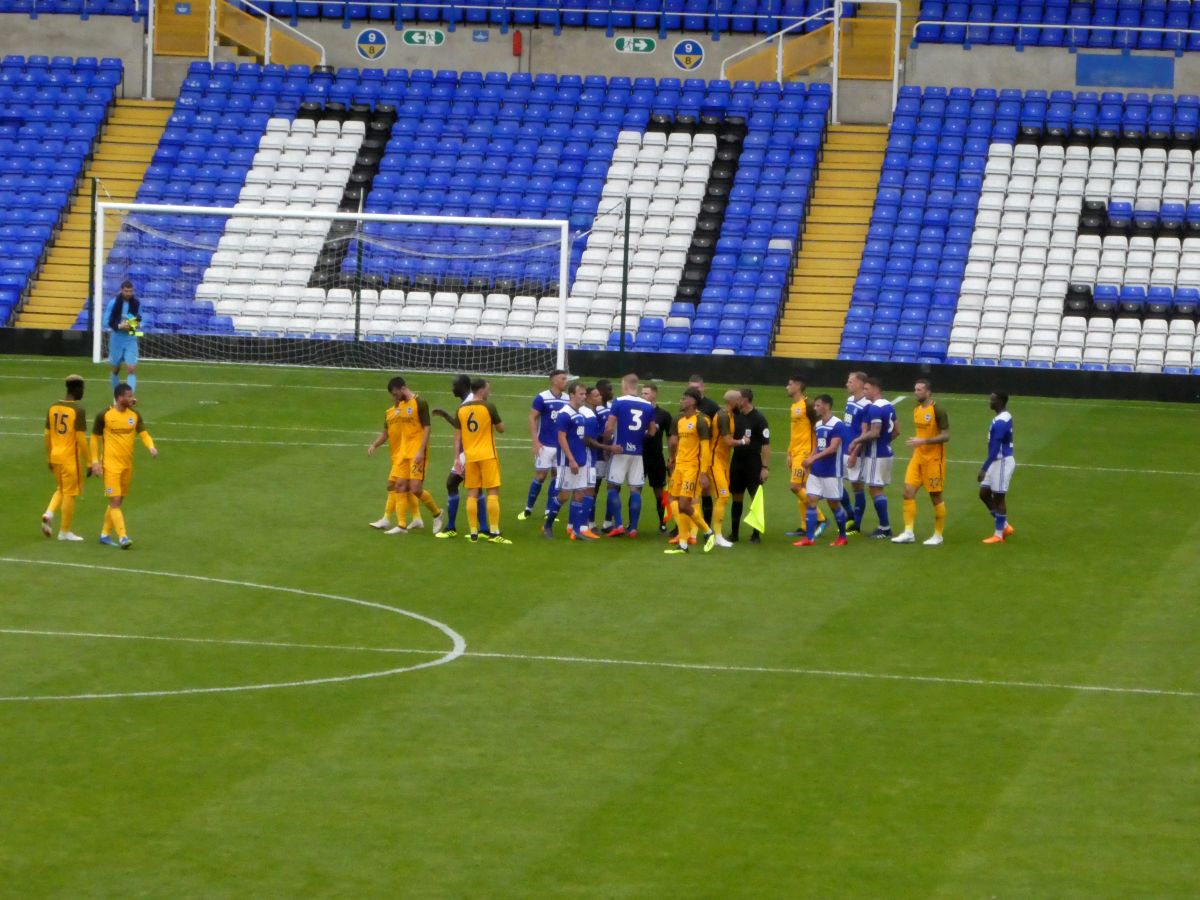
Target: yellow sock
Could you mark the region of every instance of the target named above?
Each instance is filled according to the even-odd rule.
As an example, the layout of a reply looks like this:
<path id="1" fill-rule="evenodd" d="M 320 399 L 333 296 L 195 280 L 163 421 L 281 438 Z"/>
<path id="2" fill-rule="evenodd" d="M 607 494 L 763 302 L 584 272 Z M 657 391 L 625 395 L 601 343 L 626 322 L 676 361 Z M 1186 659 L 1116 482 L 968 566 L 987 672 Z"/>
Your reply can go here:
<path id="1" fill-rule="evenodd" d="M 946 505 L 944 501 L 934 506 L 934 513 L 935 523 L 934 527 L 935 533 L 939 535 L 943 534 L 946 515 Z"/>
<path id="2" fill-rule="evenodd" d="M 111 515 L 112 511 L 112 507 L 106 507 L 102 526 L 101 535 L 105 536 L 109 534 L 112 528 L 112 520 Z"/>
<path id="3" fill-rule="evenodd" d="M 693 529 L 693 523 L 691 517 L 687 514 L 679 512 L 677 518 L 679 546 L 686 549 Z"/>
<path id="4" fill-rule="evenodd" d="M 678 501 L 674 499 L 670 501 L 669 507 L 671 512 L 671 516 L 676 519 L 676 526 L 678 529 L 678 516 L 680 515 L 680 511 Z"/>
<path id="5" fill-rule="evenodd" d="M 125 522 L 123 515 L 123 511 L 119 508 L 110 508 L 110 515 L 111 521 L 116 531 L 118 539 L 125 538 L 127 534 Z"/>
<path id="6" fill-rule="evenodd" d="M 489 526 L 492 534 L 499 534 L 501 530 L 500 527 L 500 499 L 498 495 L 488 494 L 486 504 Z"/>
<path id="7" fill-rule="evenodd" d="M 52 496 L 46 510 L 46 514 L 52 516 L 60 507 L 63 497 L 61 490 L 56 490 Z"/>
<path id="8" fill-rule="evenodd" d="M 903 503 L 903 517 L 905 530 L 910 532 L 914 530 L 915 524 L 917 517 L 917 504 L 915 499 L 904 498 Z"/>
<path id="9" fill-rule="evenodd" d="M 724 518 L 729 497 L 717 496 L 714 501 L 712 528 L 719 535 L 722 531 Z"/>
<path id="10" fill-rule="evenodd" d="M 61 507 L 62 513 L 60 526 L 60 530 L 64 532 L 70 532 L 72 526 L 75 513 L 76 503 L 76 497 L 72 496 L 64 496 Z"/>
<path id="11" fill-rule="evenodd" d="M 423 490 L 419 498 L 420 502 L 435 516 L 440 516 L 442 511 L 434 499 L 433 495 L 427 490 Z"/>
<path id="12" fill-rule="evenodd" d="M 385 511 L 385 518 L 391 519 L 395 512 L 398 498 L 398 494 L 394 491 L 389 490 Z"/>
<path id="13" fill-rule="evenodd" d="M 702 511 L 698 502 L 694 502 L 692 512 L 688 514 L 696 534 L 698 535 L 707 533 L 710 529 L 708 524 L 704 518 Z"/>
<path id="14" fill-rule="evenodd" d="M 403 496 L 406 498 L 407 514 L 410 521 L 420 519 L 420 503 L 418 497 L 410 492 L 406 492 Z"/>
<path id="15" fill-rule="evenodd" d="M 469 528 L 470 533 L 477 534 L 479 529 L 478 508 L 477 496 L 472 496 L 468 495 L 466 501 L 466 509 Z"/>

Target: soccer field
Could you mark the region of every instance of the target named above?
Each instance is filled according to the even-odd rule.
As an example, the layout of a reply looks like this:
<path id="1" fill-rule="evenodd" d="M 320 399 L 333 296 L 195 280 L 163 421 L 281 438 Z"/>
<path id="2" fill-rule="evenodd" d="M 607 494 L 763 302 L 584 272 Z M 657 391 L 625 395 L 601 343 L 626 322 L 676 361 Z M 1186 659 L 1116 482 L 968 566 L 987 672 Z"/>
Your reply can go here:
<path id="1" fill-rule="evenodd" d="M 111 396 L 105 368 L 67 359 L 0 359 L 0 458 L 7 476 L 0 540 L 1 893 L 9 896 L 782 898 L 1195 897 L 1200 878 L 1200 491 L 1200 409 L 1183 405 L 1012 397 L 1018 465 L 1008 505 L 1017 534 L 1001 547 L 979 543 L 992 529 L 975 484 L 991 415 L 985 397 L 938 394 L 950 413 L 947 543 L 937 548 L 852 538 L 848 548 L 790 546 L 798 512 L 785 482 L 786 398 L 782 385 L 756 390 L 776 438 L 764 544 L 668 558 L 649 502 L 640 538 L 588 544 L 541 540 L 537 520 L 516 522 L 532 472 L 526 415 L 542 379 L 495 378 L 492 399 L 504 418 L 502 523 L 512 546 L 434 540 L 428 531 L 390 538 L 366 526 L 383 513 L 386 455 L 366 456 L 387 404 L 386 373 L 143 362 L 137 406 L 161 450 L 155 461 L 139 445 L 125 514 L 136 545 L 128 553 L 98 545 L 102 492 L 89 480 L 75 525 L 85 544 L 44 540 L 37 524 L 51 491 L 41 424 L 68 371 L 86 376 L 89 420 Z M 443 504 L 451 430 L 435 417 L 428 487 Z M 416 375 L 409 380 L 434 406 L 452 407 L 448 375 Z M 886 385 L 905 434 L 912 434 L 910 385 Z M 921 494 L 918 540 L 929 534 L 933 515 Z M 668 384 L 659 400 L 673 410 L 683 385 Z M 888 492 L 899 523 L 900 488 Z"/>

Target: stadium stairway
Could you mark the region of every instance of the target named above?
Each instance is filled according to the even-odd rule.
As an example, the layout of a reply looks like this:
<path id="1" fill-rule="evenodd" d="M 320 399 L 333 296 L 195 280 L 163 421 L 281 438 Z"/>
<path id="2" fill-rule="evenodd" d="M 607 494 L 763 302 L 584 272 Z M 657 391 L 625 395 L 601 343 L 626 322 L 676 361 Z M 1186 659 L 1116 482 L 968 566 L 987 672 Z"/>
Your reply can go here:
<path id="1" fill-rule="evenodd" d="M 814 188 L 813 196 L 773 351 L 775 356 L 826 359 L 836 358 L 849 301 L 865 243 L 887 140 L 887 126 L 833 125 L 829 128 Z"/>
<path id="2" fill-rule="evenodd" d="M 33 281 L 28 299 L 14 323 L 16 327 L 66 329 L 71 327 L 88 296 L 91 276 L 91 200 L 92 178 L 100 179 L 100 199 L 132 202 L 174 107 L 171 101 L 117 99 L 105 124 L 95 152 L 78 184 L 66 216 L 48 252 L 46 260 Z M 106 236 L 107 250 L 116 237 L 114 233 Z"/>

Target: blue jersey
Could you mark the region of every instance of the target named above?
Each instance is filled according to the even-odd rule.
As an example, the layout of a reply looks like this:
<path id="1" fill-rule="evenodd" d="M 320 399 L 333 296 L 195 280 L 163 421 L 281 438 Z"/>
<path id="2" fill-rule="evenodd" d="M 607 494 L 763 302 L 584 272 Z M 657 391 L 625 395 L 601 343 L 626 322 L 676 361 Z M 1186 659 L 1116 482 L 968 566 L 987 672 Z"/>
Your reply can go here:
<path id="1" fill-rule="evenodd" d="M 593 410 L 598 422 L 599 434 L 596 439 L 602 442 L 602 437 L 605 432 L 608 421 L 612 414 L 612 410 L 610 406 L 602 403 Z"/>
<path id="2" fill-rule="evenodd" d="M 816 477 L 841 479 L 843 475 L 843 457 L 850 439 L 848 426 L 842 421 L 832 416 L 825 422 L 818 421 L 814 428 L 815 434 L 814 453 L 826 450 L 834 438 L 841 438 L 841 446 L 838 452 L 815 461 L 812 465 L 810 473 Z"/>
<path id="3" fill-rule="evenodd" d="M 988 456 L 983 466 L 984 470 L 994 461 L 1001 458 L 1013 456 L 1013 422 L 1011 414 L 1006 410 L 996 415 L 990 424 L 988 438 Z"/>
<path id="4" fill-rule="evenodd" d="M 639 397 L 624 395 L 613 400 L 611 408 L 612 414 L 616 420 L 614 442 L 622 447 L 625 455 L 642 456 L 647 429 L 655 419 L 653 404 Z"/>
<path id="5" fill-rule="evenodd" d="M 585 406 L 580 408 L 580 412 L 584 417 L 584 437 L 600 442 L 603 432 L 603 427 L 597 410 Z M 595 466 L 602 453 L 589 445 L 585 445 L 588 456 L 587 465 Z"/>
<path id="6" fill-rule="evenodd" d="M 586 466 L 588 462 L 586 446 L 584 442 L 586 427 L 586 418 L 582 409 L 576 411 L 568 404 L 556 412 L 553 422 L 555 429 L 554 445 L 559 446 L 557 459 L 560 466 L 567 466 L 571 462 L 557 441 L 557 434 L 565 434 L 570 451 L 577 465 Z"/>
<path id="7" fill-rule="evenodd" d="M 896 423 L 896 413 L 892 404 L 881 397 L 865 408 L 865 421 L 869 427 L 878 422 L 880 426 L 879 436 L 866 447 L 866 456 L 873 458 L 888 458 L 894 455 L 891 445 L 892 433 Z"/>
<path id="8" fill-rule="evenodd" d="M 865 418 L 865 412 L 870 403 L 865 397 L 857 399 L 850 396 L 847 400 L 843 422 L 847 426 L 848 436 L 844 442 L 842 450 L 843 454 L 849 453 L 849 442 L 860 436 Z"/>
<path id="9" fill-rule="evenodd" d="M 533 400 L 531 408 L 539 413 L 538 430 L 538 441 L 545 446 L 557 446 L 556 414 L 562 409 L 569 405 L 566 394 L 555 395 L 550 389 L 538 393 Z"/>

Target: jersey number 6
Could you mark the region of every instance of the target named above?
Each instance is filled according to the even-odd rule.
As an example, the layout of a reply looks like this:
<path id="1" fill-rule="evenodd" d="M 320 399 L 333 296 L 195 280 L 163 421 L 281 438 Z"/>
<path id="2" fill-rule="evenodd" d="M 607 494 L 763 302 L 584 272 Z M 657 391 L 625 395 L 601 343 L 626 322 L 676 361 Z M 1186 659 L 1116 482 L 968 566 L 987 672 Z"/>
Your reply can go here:
<path id="1" fill-rule="evenodd" d="M 479 425 L 474 416 L 473 412 L 468 414 L 467 425 L 467 430 L 473 433 L 478 431 Z"/>

